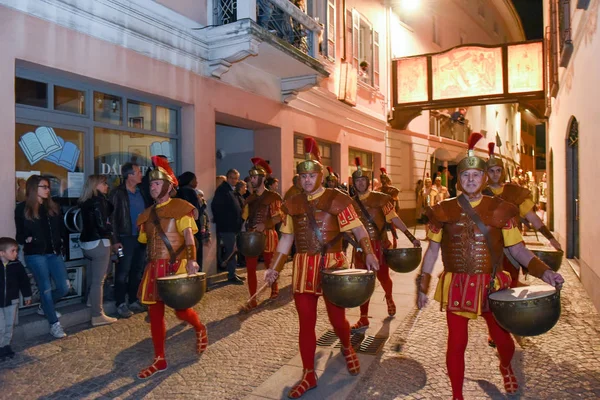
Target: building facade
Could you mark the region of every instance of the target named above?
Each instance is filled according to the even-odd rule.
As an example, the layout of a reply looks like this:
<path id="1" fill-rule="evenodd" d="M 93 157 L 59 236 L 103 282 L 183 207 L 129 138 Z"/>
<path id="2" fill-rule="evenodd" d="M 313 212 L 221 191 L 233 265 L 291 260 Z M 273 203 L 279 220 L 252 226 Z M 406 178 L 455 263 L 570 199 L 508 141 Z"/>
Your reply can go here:
<path id="1" fill-rule="evenodd" d="M 600 236 L 597 227 L 600 215 L 595 203 L 597 196 L 594 174 L 598 164 L 596 152 L 600 139 L 594 132 L 600 120 L 594 101 L 596 83 L 600 83 L 600 74 L 596 68 L 600 43 L 600 35 L 598 31 L 598 18 L 600 2 L 596 0 L 582 0 L 562 1 L 545 0 L 544 5 L 544 16 L 548 54 L 548 92 L 546 113 L 548 117 L 547 128 L 548 143 L 546 156 L 548 167 L 549 186 L 552 194 L 550 219 L 553 229 L 573 267 L 580 275 L 580 279 L 598 309 L 600 309 L 600 256 L 593 251 Z"/>

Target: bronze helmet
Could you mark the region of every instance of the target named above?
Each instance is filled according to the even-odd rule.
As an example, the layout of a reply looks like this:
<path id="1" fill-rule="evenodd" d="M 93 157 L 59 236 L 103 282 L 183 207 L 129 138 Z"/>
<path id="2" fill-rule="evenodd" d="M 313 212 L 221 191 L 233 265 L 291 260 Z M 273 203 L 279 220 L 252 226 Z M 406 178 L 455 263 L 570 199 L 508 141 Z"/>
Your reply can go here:
<path id="1" fill-rule="evenodd" d="M 460 191 L 464 191 L 460 183 L 460 176 L 463 171 L 470 169 L 475 169 L 483 171 L 485 173 L 487 170 L 487 166 L 485 160 L 475 155 L 475 150 L 474 152 L 475 145 L 483 136 L 477 132 L 472 132 L 468 140 L 468 149 L 467 156 L 460 161 L 457 166 L 457 173 L 459 178 L 457 183 L 457 187 Z"/>
<path id="2" fill-rule="evenodd" d="M 502 183 L 506 181 L 506 170 L 503 163 L 502 159 L 495 154 L 495 143 L 489 141 L 488 148 L 489 158 L 487 162 L 487 170 L 491 169 L 490 168 L 498 166 L 501 167 L 502 171 L 500 178 L 499 183 Z"/>
<path id="3" fill-rule="evenodd" d="M 322 183 L 323 177 L 323 166 L 320 161 L 320 154 L 318 146 L 314 138 L 310 137 L 305 137 L 304 141 L 305 161 L 299 162 L 297 165 L 297 174 L 317 173 L 319 174 L 314 190 L 318 189 Z"/>

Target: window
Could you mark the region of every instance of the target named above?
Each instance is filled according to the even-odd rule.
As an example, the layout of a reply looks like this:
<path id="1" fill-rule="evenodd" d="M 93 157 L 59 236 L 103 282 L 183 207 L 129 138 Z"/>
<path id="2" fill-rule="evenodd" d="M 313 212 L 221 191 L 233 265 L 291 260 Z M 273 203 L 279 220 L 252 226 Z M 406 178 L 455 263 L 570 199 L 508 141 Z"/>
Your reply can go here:
<path id="1" fill-rule="evenodd" d="M 15 81 L 15 100 L 17 104 L 29 105 L 30 106 L 46 108 L 48 107 L 48 85 L 45 83 L 17 77 Z"/>
<path id="2" fill-rule="evenodd" d="M 336 28 L 336 0 L 327 0 L 327 28 L 326 33 L 327 47 L 327 51 L 326 55 L 330 60 L 335 60 L 335 50 Z"/>
<path id="3" fill-rule="evenodd" d="M 15 167 L 17 183 L 17 201 L 24 201 L 25 180 L 33 174 L 49 176 L 52 197 L 79 197 L 84 184 L 84 133 L 79 131 L 55 128 L 48 125 L 36 125 L 17 123 L 15 128 L 16 138 L 16 162 Z"/>
<path id="4" fill-rule="evenodd" d="M 372 175 L 373 169 L 373 153 L 357 149 L 349 148 L 349 155 L 348 153 L 349 161 L 349 165 L 348 176 L 351 176 L 356 169 L 355 162 L 355 157 L 360 157 L 361 161 L 361 168 L 368 173 Z"/>
<path id="5" fill-rule="evenodd" d="M 440 36 L 439 31 L 439 20 L 437 16 L 433 16 L 432 19 L 432 42 L 440 46 L 441 46 Z"/>
<path id="6" fill-rule="evenodd" d="M 159 106 L 156 106 L 156 131 L 162 133 L 177 134 L 177 110 Z"/>
<path id="7" fill-rule="evenodd" d="M 59 86 L 54 86 L 54 109 L 58 111 L 64 111 L 82 115 L 86 114 L 85 103 L 85 91 L 78 90 Z"/>
<path id="8" fill-rule="evenodd" d="M 367 84 L 375 87 L 379 87 L 380 79 L 380 65 L 379 58 L 380 54 L 379 45 L 379 33 L 373 30 L 371 23 L 363 16 L 355 10 L 348 10 L 346 15 L 347 23 L 351 22 L 350 29 L 347 33 L 347 39 L 350 38 L 350 44 L 347 48 L 346 58 L 351 61 L 354 68 L 357 69 L 359 80 Z"/>
<path id="9" fill-rule="evenodd" d="M 95 173 L 100 174 L 107 175 L 111 188 L 120 185 L 120 180 L 121 166 L 128 162 L 139 164 L 144 175 L 147 169 L 151 164 L 151 156 L 158 155 L 165 155 L 172 165 L 176 160 L 176 141 L 170 138 L 138 133 L 102 128 L 94 128 L 94 167 Z"/>
<path id="10" fill-rule="evenodd" d="M 315 10 L 315 20 L 321 25 L 322 29 L 318 42 L 319 48 L 319 53 L 323 56 L 334 62 L 335 58 L 336 23 L 336 0 L 328 0 L 326 1 L 309 1 L 307 9 L 309 10 Z"/>
<path id="11" fill-rule="evenodd" d="M 128 100 L 127 103 L 128 127 L 137 129 L 152 130 L 152 108 L 151 104 L 132 100 Z"/>
<path id="12" fill-rule="evenodd" d="M 94 92 L 94 121 L 116 125 L 122 125 L 122 100 L 120 97 L 99 92 Z"/>
<path id="13" fill-rule="evenodd" d="M 317 140 L 317 145 L 318 145 L 321 158 L 321 164 L 325 167 L 332 167 L 332 145 L 329 143 Z M 295 134 L 294 139 L 294 171 L 296 171 L 297 164 L 305 160 L 304 146 L 303 141 L 303 137 Z"/>

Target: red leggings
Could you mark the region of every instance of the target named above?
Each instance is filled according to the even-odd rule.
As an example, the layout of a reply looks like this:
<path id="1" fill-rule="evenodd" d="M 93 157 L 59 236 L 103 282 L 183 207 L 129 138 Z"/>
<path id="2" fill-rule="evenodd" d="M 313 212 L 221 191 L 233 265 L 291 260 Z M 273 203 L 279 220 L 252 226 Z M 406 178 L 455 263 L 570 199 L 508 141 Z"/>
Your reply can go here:
<path id="1" fill-rule="evenodd" d="M 256 293 L 257 289 L 257 271 L 258 257 L 246 257 L 247 276 L 249 292 L 250 296 L 252 296 Z M 266 269 L 270 267 L 272 259 L 274 253 L 270 252 L 264 252 L 263 256 Z M 278 285 L 275 281 L 271 286 L 272 291 L 278 291 Z"/>
<path id="2" fill-rule="evenodd" d="M 468 341 L 468 326 L 469 318 L 457 315 L 449 311 L 447 312 L 448 334 L 448 341 L 446 357 L 446 361 L 448 373 L 451 383 L 454 400 L 463 400 L 462 394 L 465 368 L 464 355 Z M 481 314 L 487 323 L 489 334 L 496 344 L 502 366 L 509 366 L 515 351 L 515 345 L 509 333 L 498 325 L 491 312 L 486 312 Z"/>
<path id="3" fill-rule="evenodd" d="M 380 262 L 379 266 L 379 270 L 377 272 L 377 278 L 381 285 L 385 293 L 385 297 L 392 298 L 392 289 L 393 285 L 390 277 L 388 265 L 385 262 L 383 256 L 378 258 Z M 367 269 L 365 264 L 362 254 L 355 256 L 355 265 L 357 269 Z M 361 318 L 368 315 L 370 299 L 367 302 L 360 306 L 361 314 Z"/>
<path id="4" fill-rule="evenodd" d="M 155 356 L 165 358 L 165 351 L 166 329 L 164 317 L 164 313 L 165 307 L 164 303 L 160 301 L 154 304 L 148 306 L 148 310 L 150 321 L 151 334 L 154 348 Z M 198 331 L 204 328 L 197 314 L 192 308 L 181 310 L 175 310 L 176 317 L 190 324 Z"/>
<path id="5" fill-rule="evenodd" d="M 315 331 L 317 316 L 317 305 L 319 296 L 305 293 L 301 294 L 294 294 L 294 299 L 299 319 L 299 346 L 304 369 L 314 370 L 314 360 L 316 348 L 316 335 Z M 341 307 L 336 306 L 324 299 L 329 319 L 331 324 L 343 347 L 350 348 L 350 326 L 345 316 L 345 309 Z"/>

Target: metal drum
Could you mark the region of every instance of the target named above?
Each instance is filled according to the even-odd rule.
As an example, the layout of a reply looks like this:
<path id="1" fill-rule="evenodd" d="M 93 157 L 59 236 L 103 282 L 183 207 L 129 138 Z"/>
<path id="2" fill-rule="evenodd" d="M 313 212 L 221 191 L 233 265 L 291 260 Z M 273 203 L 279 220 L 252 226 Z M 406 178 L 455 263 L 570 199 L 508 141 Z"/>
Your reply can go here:
<path id="1" fill-rule="evenodd" d="M 360 306 L 370 299 L 375 287 L 375 280 L 376 276 L 374 272 L 360 269 L 326 269 L 322 271 L 322 288 L 325 299 L 337 306 L 347 308 L 352 308 Z"/>
<path id="2" fill-rule="evenodd" d="M 241 232 L 239 238 L 239 251 L 246 257 L 257 257 L 263 253 L 266 243 L 266 235 L 263 233 L 255 231 L 250 232 Z"/>
<path id="3" fill-rule="evenodd" d="M 184 274 L 175 275 L 159 278 L 157 278 L 157 286 L 158 294 L 164 303 L 168 306 L 176 310 L 190 308 L 196 305 L 202 298 L 206 290 L 206 273 L 200 272 L 192 275 Z"/>
<path id="4" fill-rule="evenodd" d="M 562 260 L 564 253 L 565 252 L 557 250 L 551 249 L 530 249 L 533 253 L 552 269 L 552 270 L 556 272 L 560 269 Z"/>
<path id="5" fill-rule="evenodd" d="M 386 264 L 394 271 L 400 273 L 407 273 L 415 270 L 420 265 L 422 257 L 422 247 L 412 247 L 410 248 L 401 248 L 384 250 L 384 255 L 386 260 Z"/>
<path id="6" fill-rule="evenodd" d="M 503 290 L 490 294 L 489 299 L 490 308 L 500 326 L 510 332 L 520 336 L 536 336 L 547 332 L 555 325 L 559 318 L 561 313 L 560 292 L 553 287 L 546 285 L 534 285 L 518 288 Z"/>

